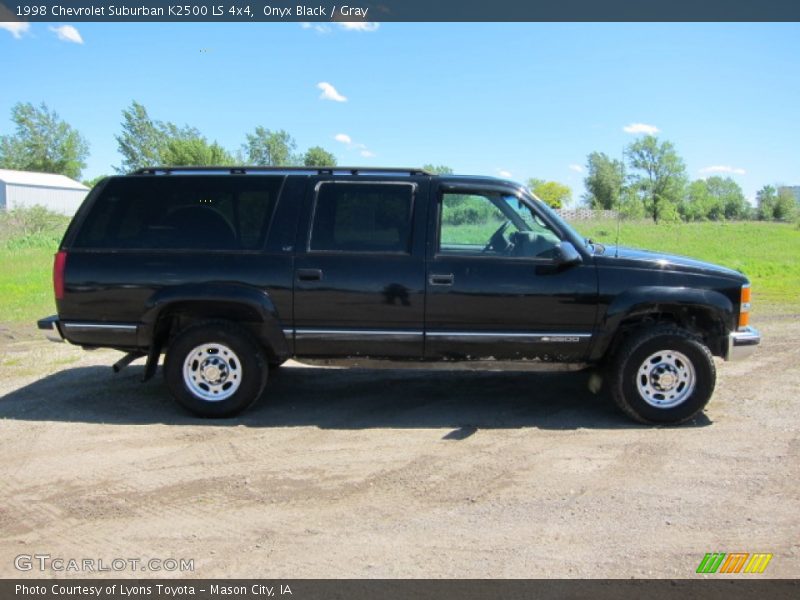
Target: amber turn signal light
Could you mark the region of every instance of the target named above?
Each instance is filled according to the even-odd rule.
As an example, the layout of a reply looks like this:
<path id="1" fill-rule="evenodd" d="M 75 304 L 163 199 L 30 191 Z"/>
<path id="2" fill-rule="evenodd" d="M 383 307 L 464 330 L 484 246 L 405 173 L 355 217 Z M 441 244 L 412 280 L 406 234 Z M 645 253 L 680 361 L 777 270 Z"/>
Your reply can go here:
<path id="1" fill-rule="evenodd" d="M 749 315 L 751 304 L 751 289 L 749 284 L 741 287 L 740 304 L 739 327 L 746 327 L 749 323 Z"/>

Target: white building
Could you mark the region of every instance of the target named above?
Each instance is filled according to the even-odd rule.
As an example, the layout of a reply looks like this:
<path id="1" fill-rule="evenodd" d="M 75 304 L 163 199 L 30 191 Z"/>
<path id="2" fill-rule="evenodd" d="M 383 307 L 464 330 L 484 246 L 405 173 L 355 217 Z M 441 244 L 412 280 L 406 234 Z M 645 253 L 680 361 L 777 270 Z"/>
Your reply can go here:
<path id="1" fill-rule="evenodd" d="M 22 207 L 29 207 L 37 204 L 59 213 L 71 216 L 75 213 L 89 190 L 86 186 L 63 175 L 0 169 L 0 210 L 9 210 Z"/>

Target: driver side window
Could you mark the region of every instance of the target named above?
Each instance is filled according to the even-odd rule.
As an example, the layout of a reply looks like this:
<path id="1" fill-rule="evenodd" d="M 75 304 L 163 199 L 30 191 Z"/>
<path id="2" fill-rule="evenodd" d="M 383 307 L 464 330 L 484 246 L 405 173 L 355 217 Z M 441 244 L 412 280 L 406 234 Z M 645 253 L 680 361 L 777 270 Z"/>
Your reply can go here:
<path id="1" fill-rule="evenodd" d="M 481 193 L 477 192 L 457 193 L 450 192 L 442 195 L 439 207 L 439 242 L 438 253 L 459 255 L 552 258 L 559 240 L 558 236 L 525 204 L 513 195 L 496 192 Z"/>
<path id="2" fill-rule="evenodd" d="M 507 219 L 496 205 L 491 202 L 488 196 L 476 194 L 469 194 L 445 193 L 442 198 L 440 209 L 440 220 L 439 253 L 483 251 L 492 235 Z"/>

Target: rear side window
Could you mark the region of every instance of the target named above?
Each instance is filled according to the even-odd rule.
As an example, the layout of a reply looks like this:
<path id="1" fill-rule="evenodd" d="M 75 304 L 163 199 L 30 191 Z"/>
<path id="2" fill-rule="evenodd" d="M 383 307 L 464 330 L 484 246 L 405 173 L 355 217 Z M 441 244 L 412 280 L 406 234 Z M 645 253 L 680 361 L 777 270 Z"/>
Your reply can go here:
<path id="1" fill-rule="evenodd" d="M 415 185 L 407 183 L 343 183 L 328 182 L 320 184 L 316 199 L 309 247 L 311 251 L 378 252 L 390 252 L 409 253 L 411 241 L 411 222 Z"/>
<path id="2" fill-rule="evenodd" d="M 223 176 L 147 176 L 118 178 L 110 180 L 92 207 L 75 240 L 74 247 L 97 249 L 183 249 L 206 250 L 253 250 L 262 248 L 283 180 L 281 177 Z"/>

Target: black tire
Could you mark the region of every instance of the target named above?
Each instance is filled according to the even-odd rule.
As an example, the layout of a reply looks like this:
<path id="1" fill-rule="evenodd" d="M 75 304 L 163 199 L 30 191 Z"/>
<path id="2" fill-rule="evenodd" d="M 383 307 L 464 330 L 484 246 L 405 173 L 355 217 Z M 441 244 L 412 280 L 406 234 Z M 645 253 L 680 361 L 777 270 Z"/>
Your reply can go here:
<path id="1" fill-rule="evenodd" d="M 275 362 L 271 361 L 268 365 L 270 373 L 271 372 L 278 370 L 286 361 L 284 359 L 283 361 Z"/>
<path id="2" fill-rule="evenodd" d="M 636 332 L 622 343 L 610 364 L 610 388 L 612 397 L 621 410 L 638 422 L 649 424 L 677 424 L 690 420 L 703 410 L 714 391 L 716 379 L 716 370 L 712 354 L 700 340 L 687 331 L 676 326 L 662 325 Z"/>
<path id="3" fill-rule="evenodd" d="M 196 324 L 179 333 L 170 344 L 165 361 L 164 372 L 167 385 L 177 402 L 196 415 L 208 418 L 220 418 L 234 415 L 244 410 L 259 398 L 266 384 L 268 371 L 266 359 L 262 350 L 247 332 L 235 324 L 224 321 L 209 321 Z"/>

